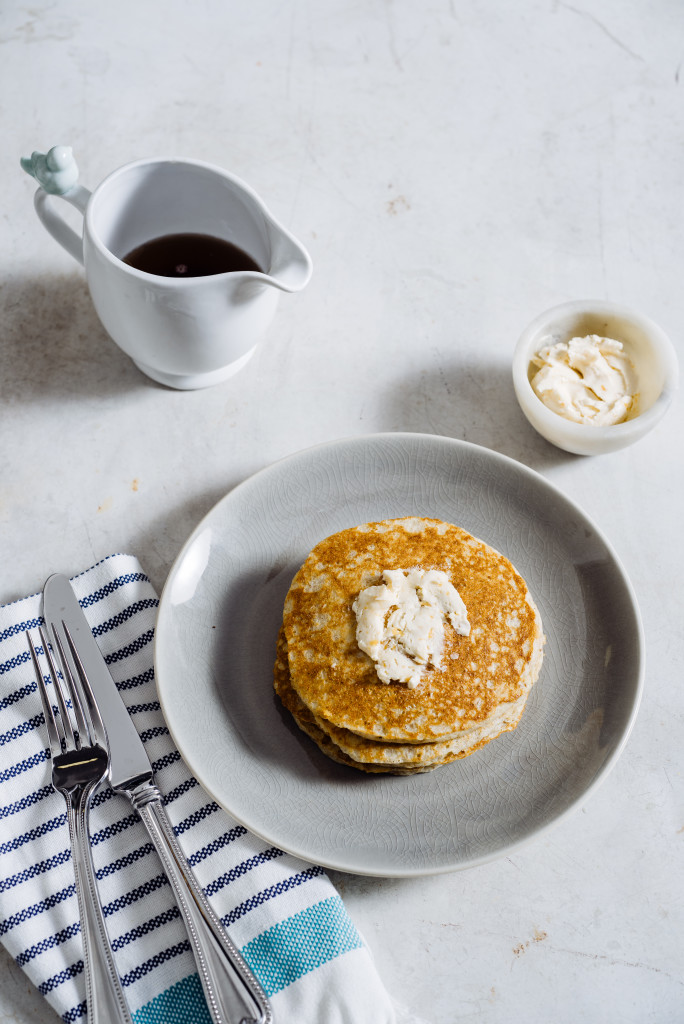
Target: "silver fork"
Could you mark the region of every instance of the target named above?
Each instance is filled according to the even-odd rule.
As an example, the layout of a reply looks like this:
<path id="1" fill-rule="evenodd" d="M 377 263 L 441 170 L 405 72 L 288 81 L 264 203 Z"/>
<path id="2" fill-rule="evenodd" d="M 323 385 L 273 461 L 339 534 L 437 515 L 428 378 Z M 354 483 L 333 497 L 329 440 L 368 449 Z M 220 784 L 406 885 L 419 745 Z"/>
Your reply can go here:
<path id="1" fill-rule="evenodd" d="M 58 708 L 53 708 L 36 649 L 30 635 L 26 632 L 44 712 L 52 758 L 52 785 L 65 796 L 84 951 L 84 966 L 88 1019 L 91 1024 L 133 1024 L 115 965 L 102 911 L 94 873 L 88 824 L 90 801 L 96 787 L 106 777 L 109 761 L 106 732 L 68 630 L 65 625 L 65 634 L 71 657 L 70 661 L 55 630 L 51 649 L 44 629 L 40 626 L 39 631 Z"/>

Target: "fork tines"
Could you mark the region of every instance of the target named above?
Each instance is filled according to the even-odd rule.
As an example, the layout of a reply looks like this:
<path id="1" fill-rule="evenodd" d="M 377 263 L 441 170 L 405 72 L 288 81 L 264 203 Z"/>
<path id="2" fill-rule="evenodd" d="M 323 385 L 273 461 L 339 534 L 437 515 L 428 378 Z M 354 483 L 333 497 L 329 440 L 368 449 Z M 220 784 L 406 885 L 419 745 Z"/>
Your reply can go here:
<path id="1" fill-rule="evenodd" d="M 49 643 L 45 628 L 39 626 L 39 632 L 57 702 L 58 716 L 50 701 L 45 677 L 41 669 L 37 650 L 29 633 L 26 633 L 39 691 L 43 704 L 50 743 L 53 748 L 62 751 L 97 744 L 104 745 L 105 737 L 104 728 L 85 672 L 66 623 L 62 622 L 62 626 L 69 650 L 70 661 L 56 627 L 52 626 L 53 642 Z M 73 711 L 74 723 L 69 712 L 69 704 Z"/>

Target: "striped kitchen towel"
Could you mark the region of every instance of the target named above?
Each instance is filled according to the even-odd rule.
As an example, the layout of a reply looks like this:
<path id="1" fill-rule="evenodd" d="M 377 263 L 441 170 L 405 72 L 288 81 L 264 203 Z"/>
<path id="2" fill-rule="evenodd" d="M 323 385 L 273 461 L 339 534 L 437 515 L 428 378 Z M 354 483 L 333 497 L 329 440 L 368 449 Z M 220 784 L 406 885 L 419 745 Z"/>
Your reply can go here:
<path id="1" fill-rule="evenodd" d="M 166 728 L 156 696 L 152 651 L 158 597 L 136 558 L 114 554 L 72 579 L 74 589 L 146 748 L 178 840 L 214 908 L 271 999 L 276 1024 L 389 1024 L 396 1020 L 393 1005 L 379 979 L 369 953 L 330 881 L 320 867 L 307 865 L 253 836 L 208 798 L 181 759 Z M 52 789 L 45 725 L 24 632 L 40 625 L 41 594 L 0 607 L 0 936 L 4 945 L 65 1022 L 85 1021 L 86 1013 L 80 926 L 63 796 Z M 104 912 L 117 964 L 135 1024 L 211 1024 L 185 932 L 168 883 L 146 831 L 126 799 L 104 783 L 95 794 L 90 822 L 94 860 Z"/>

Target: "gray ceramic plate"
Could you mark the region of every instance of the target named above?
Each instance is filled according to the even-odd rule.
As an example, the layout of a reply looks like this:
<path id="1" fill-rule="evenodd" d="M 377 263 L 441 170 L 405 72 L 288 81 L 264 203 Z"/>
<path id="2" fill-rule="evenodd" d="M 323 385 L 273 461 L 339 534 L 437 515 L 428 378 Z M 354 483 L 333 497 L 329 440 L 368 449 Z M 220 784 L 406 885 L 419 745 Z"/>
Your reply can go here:
<path id="1" fill-rule="evenodd" d="M 175 562 L 161 598 L 156 639 L 156 674 L 162 708 L 177 746 L 206 791 L 242 824 L 274 845 L 324 866 L 362 874 L 409 876 L 464 868 L 512 851 L 581 803 L 617 760 L 635 718 L 643 677 L 643 633 L 631 585 L 605 538 L 575 505 L 536 473 L 498 453 L 460 441 L 427 435 L 384 434 L 339 441 L 300 452 L 263 470 L 234 489 L 198 525 Z M 454 522 L 504 553 L 524 576 L 539 607 L 547 636 L 544 664 L 518 729 L 502 736 L 462 761 L 413 777 L 372 776 L 332 763 L 295 725 L 272 694 L 272 672 L 276 639 L 288 584 L 310 549 L 323 537 L 353 524 L 408 515 L 435 517 Z"/>

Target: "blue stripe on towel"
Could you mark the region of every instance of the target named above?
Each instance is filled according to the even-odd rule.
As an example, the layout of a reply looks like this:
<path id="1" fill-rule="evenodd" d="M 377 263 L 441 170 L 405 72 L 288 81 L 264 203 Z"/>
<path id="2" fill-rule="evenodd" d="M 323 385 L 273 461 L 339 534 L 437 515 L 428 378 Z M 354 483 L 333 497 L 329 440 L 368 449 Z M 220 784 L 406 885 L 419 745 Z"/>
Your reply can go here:
<path id="1" fill-rule="evenodd" d="M 0 735 L 0 746 L 3 746 L 25 734 L 38 728 L 43 728 L 45 724 L 43 712 L 40 712 L 31 718 L 15 726 L 6 732 Z"/>
<path id="2" fill-rule="evenodd" d="M 6 854 L 20 848 L 26 844 L 65 825 L 67 821 L 66 811 L 8 842 L 0 844 L 0 854 Z"/>
<path id="3" fill-rule="evenodd" d="M 32 793 L 28 794 L 19 800 L 13 803 L 0 808 L 0 820 L 8 817 L 38 803 L 54 792 L 52 785 L 48 785 Z"/>
<path id="4" fill-rule="evenodd" d="M 114 791 L 110 788 L 102 788 L 97 790 L 91 802 L 91 806 L 98 807 L 115 797 Z"/>
<path id="5" fill-rule="evenodd" d="M 155 700 L 144 704 L 137 704 L 129 705 L 127 709 L 130 716 L 131 715 L 152 711 L 155 712 L 159 712 L 161 708 L 159 701 Z"/>
<path id="6" fill-rule="evenodd" d="M 138 581 L 149 582 L 149 578 L 143 573 L 136 572 L 122 575 L 98 590 L 82 599 L 79 602 L 82 608 L 91 607 L 99 602 L 117 590 L 129 583 Z"/>
<path id="7" fill-rule="evenodd" d="M 28 949 L 19 954 L 16 958 L 16 963 L 21 967 L 37 956 L 51 949 L 60 945 L 79 933 L 81 929 L 80 921 L 73 922 L 68 926 L 57 933 L 41 940 Z"/>
<path id="8" fill-rule="evenodd" d="M 49 910 L 75 894 L 75 884 L 71 884 L 60 891 L 55 893 L 44 899 L 8 917 L 0 925 L 0 936 L 4 935 L 9 931 L 23 922 Z"/>
<path id="9" fill-rule="evenodd" d="M 279 857 L 283 856 L 283 851 L 279 849 L 271 847 L 263 852 L 255 855 L 242 862 L 217 878 L 209 885 L 204 890 L 207 897 L 210 897 L 246 873 L 259 865 Z"/>
<path id="10" fill-rule="evenodd" d="M 205 1003 L 198 974 L 194 974 L 178 982 L 132 1014 L 133 1024 L 211 1024 L 211 1019 Z"/>
<path id="11" fill-rule="evenodd" d="M 174 832 L 177 837 L 184 833 L 209 816 L 219 811 L 219 806 L 215 802 L 211 802 L 198 809 L 174 826 Z"/>
<path id="12" fill-rule="evenodd" d="M 139 938 L 148 934 L 165 925 L 170 921 L 180 918 L 180 911 L 177 905 L 175 904 L 163 912 L 137 926 L 126 933 L 113 940 L 111 944 L 114 952 L 119 950 Z"/>
<path id="13" fill-rule="evenodd" d="M 236 825 L 220 836 L 217 837 L 208 844 L 188 857 L 188 863 L 193 867 L 240 837 L 247 834 L 247 830 L 242 826 Z"/>
<path id="14" fill-rule="evenodd" d="M 135 888 L 118 897 L 109 903 L 102 906 L 103 916 L 107 917 L 114 913 L 118 912 L 150 894 L 162 887 L 170 884 L 165 874 L 158 874 Z"/>
<path id="15" fill-rule="evenodd" d="M 0 711 L 16 703 L 27 695 L 36 691 L 37 687 L 36 683 L 31 683 L 24 685 L 17 690 L 0 700 Z"/>
<path id="16" fill-rule="evenodd" d="M 124 609 L 116 615 L 110 618 L 97 626 L 92 628 L 92 632 L 95 637 L 101 636 L 114 629 L 130 619 L 141 610 L 158 607 L 159 603 L 157 599 L 148 598 L 135 602 Z"/>
<path id="17" fill-rule="evenodd" d="M 71 849 L 63 850 L 53 856 L 22 870 L 7 878 L 0 881 L 0 892 L 4 892 L 22 883 L 30 880 L 39 875 L 43 874 L 51 869 L 64 863 L 71 859 Z"/>
<path id="18" fill-rule="evenodd" d="M 139 819 L 136 813 L 133 813 L 92 834 L 91 832 L 91 846 L 95 846 L 99 844 L 137 824 Z"/>
<path id="19" fill-rule="evenodd" d="M 134 969 L 121 977 L 121 984 L 125 988 L 139 980 L 161 965 L 190 950 L 190 944 L 188 940 L 184 939 L 175 945 L 164 949 L 152 957 L 136 966 Z"/>
<path id="20" fill-rule="evenodd" d="M 269 928 L 243 947 L 242 955 L 259 979 L 267 997 L 283 989 L 314 969 L 344 953 L 363 946 L 362 940 L 348 915 L 340 898 L 335 896 L 318 903 Z"/>
<path id="21" fill-rule="evenodd" d="M 169 729 L 165 726 L 156 726 L 145 730 L 140 733 L 140 738 L 143 744 L 156 737 L 164 735 L 169 735 Z"/>
<path id="22" fill-rule="evenodd" d="M 118 691 L 123 691 L 137 687 L 153 681 L 154 677 L 154 668 L 150 668 L 141 673 L 128 679 L 116 683 Z"/>
<path id="23" fill-rule="evenodd" d="M 83 973 L 84 967 L 84 960 L 81 959 L 69 965 L 57 974 L 47 979 L 38 985 L 38 991 L 44 996 L 65 982 Z"/>
<path id="24" fill-rule="evenodd" d="M 0 783 L 3 783 L 44 762 L 49 759 L 49 751 L 45 749 L 32 755 L 28 758 L 0 772 Z"/>
<path id="25" fill-rule="evenodd" d="M 26 663 L 30 660 L 30 654 L 28 650 L 21 654 L 13 657 L 7 661 L 0 664 L 0 674 L 4 674 Z"/>
<path id="26" fill-rule="evenodd" d="M 198 786 L 198 782 L 194 777 L 190 777 L 169 792 L 164 798 L 164 802 L 166 806 L 182 796 L 190 790 Z"/>
<path id="27" fill-rule="evenodd" d="M 154 629 L 149 629 L 122 648 L 104 656 L 104 660 L 108 666 L 113 664 L 140 652 L 146 646 L 152 642 L 154 637 Z"/>
<path id="28" fill-rule="evenodd" d="M 168 766 L 181 760 L 181 754 L 177 751 L 173 751 L 152 762 L 152 769 L 155 774 L 162 769 L 168 767 Z"/>
<path id="29" fill-rule="evenodd" d="M 34 629 L 43 624 L 43 618 L 38 616 L 15 624 L 0 632 L 0 643 L 12 637 L 23 633 L 30 629 Z"/>
<path id="30" fill-rule="evenodd" d="M 95 872 L 98 882 L 118 871 L 127 867 L 154 852 L 154 846 L 150 841 L 110 863 L 105 865 Z"/>
<path id="31" fill-rule="evenodd" d="M 82 1018 L 86 1017 L 87 1008 L 85 999 L 82 1003 L 63 1014 L 62 1017 L 64 1024 L 72 1024 Z"/>
<path id="32" fill-rule="evenodd" d="M 236 907 L 229 913 L 222 918 L 222 924 L 227 928 L 235 921 L 253 909 L 273 898 L 314 878 L 323 874 L 323 869 L 317 866 L 312 866 L 297 874 L 286 877 L 277 883 L 251 896 Z"/>

